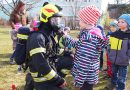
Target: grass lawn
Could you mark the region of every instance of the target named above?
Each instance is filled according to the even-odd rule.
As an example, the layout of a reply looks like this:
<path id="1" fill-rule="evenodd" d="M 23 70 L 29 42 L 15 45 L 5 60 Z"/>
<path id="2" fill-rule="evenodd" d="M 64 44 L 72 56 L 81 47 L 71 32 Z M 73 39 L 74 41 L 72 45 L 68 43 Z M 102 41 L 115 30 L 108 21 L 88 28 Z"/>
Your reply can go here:
<path id="1" fill-rule="evenodd" d="M 15 65 L 10 65 L 9 62 L 9 57 L 10 57 L 13 50 L 12 49 L 12 41 L 11 41 L 9 32 L 10 28 L 0 28 L 0 90 L 12 90 L 11 88 L 13 83 L 15 86 L 16 84 L 17 90 L 25 90 L 23 89 L 25 82 L 25 77 L 26 73 L 21 74 L 17 74 L 17 67 L 19 66 Z M 106 84 L 106 79 L 105 81 L 102 77 L 105 75 L 101 73 L 100 75 L 100 79 L 99 83 L 95 86 L 94 90 L 105 90 L 102 88 L 104 88 Z M 67 85 L 68 90 L 72 90 L 73 81 L 71 76 L 67 77 L 66 76 L 67 83 L 68 81 L 68 87 Z M 130 90 L 129 87 L 130 89 L 130 67 L 129 69 L 129 73 L 127 83 L 127 87 L 126 85 L 127 89 L 125 90 Z M 72 31 L 71 34 L 72 35 L 75 37 L 77 35 L 78 31 Z"/>

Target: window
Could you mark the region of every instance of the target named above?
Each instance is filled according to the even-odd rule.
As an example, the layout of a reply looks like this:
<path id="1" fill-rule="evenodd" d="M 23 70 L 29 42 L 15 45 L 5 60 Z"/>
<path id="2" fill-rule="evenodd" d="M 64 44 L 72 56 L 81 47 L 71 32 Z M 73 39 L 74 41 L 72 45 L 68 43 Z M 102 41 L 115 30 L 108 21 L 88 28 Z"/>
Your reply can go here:
<path id="1" fill-rule="evenodd" d="M 95 0 L 93 1 L 98 3 L 99 1 L 100 0 Z"/>
<path id="2" fill-rule="evenodd" d="M 73 2 L 75 0 L 64 0 L 67 2 L 71 2 L 72 1 Z"/>

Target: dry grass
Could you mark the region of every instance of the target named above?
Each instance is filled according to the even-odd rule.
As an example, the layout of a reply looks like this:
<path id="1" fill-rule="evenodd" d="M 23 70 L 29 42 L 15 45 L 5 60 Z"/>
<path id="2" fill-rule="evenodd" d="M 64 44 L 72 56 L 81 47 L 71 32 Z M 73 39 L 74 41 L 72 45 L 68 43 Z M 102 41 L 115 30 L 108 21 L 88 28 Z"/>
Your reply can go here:
<path id="1" fill-rule="evenodd" d="M 19 88 L 23 86 L 25 82 L 24 81 L 25 75 L 18 75 L 17 72 L 17 65 L 10 65 L 9 62 L 9 57 L 11 56 L 12 50 L 12 42 L 10 38 L 10 34 L 9 32 L 10 28 L 0 28 L 0 90 L 12 90 L 11 88 L 13 83 L 14 84 L 18 87 L 19 87 Z M 20 90 L 22 90 L 21 88 Z"/>
<path id="2" fill-rule="evenodd" d="M 15 84 L 16 85 L 18 89 L 16 90 L 25 90 L 23 89 L 25 82 L 25 73 L 21 74 L 17 74 L 17 65 L 10 65 L 9 62 L 9 57 L 11 56 L 12 50 L 12 41 L 11 41 L 9 32 L 10 28 L 0 28 L 0 90 L 12 90 L 11 88 L 12 84 Z M 102 78 L 104 76 L 101 72 L 100 79 L 100 83 L 99 81 L 98 85 L 95 86 L 94 90 L 105 90 L 103 89 L 105 86 L 106 82 L 107 81 Z M 66 79 L 68 83 L 68 90 L 72 90 L 73 82 L 72 77 L 68 76 L 70 77 L 66 77 Z M 126 85 L 127 89 L 125 90 L 129 90 L 130 86 L 130 71 L 129 73 L 127 83 L 127 87 Z M 77 36 L 77 31 L 72 31 L 71 33 L 74 37 Z"/>

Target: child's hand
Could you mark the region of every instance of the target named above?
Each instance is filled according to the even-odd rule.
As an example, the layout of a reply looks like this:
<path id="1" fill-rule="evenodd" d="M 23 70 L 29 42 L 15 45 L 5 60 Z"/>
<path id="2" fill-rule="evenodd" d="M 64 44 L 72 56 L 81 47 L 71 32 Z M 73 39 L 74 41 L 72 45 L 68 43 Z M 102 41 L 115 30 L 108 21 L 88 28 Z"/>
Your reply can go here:
<path id="1" fill-rule="evenodd" d="M 64 88 L 66 85 L 67 87 L 67 84 L 65 80 L 64 83 L 59 87 Z"/>

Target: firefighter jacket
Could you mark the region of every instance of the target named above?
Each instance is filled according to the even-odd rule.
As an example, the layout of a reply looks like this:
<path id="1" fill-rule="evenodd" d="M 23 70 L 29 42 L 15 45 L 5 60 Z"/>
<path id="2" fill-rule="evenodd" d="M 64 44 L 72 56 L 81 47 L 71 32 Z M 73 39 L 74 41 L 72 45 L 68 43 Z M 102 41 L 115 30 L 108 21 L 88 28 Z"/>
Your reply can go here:
<path id="1" fill-rule="evenodd" d="M 48 49 L 46 48 L 47 44 L 48 43 L 47 38 L 50 40 L 49 43 L 52 48 L 54 49 L 52 50 L 50 51 L 52 52 L 56 51 L 54 50 L 55 43 L 53 39 L 52 40 L 53 35 L 52 37 L 52 32 L 53 28 L 48 24 L 44 23 L 41 23 L 43 24 L 39 26 L 39 31 L 36 32 L 38 33 L 34 33 L 30 34 L 30 35 L 27 42 L 27 52 L 29 57 L 29 61 L 28 65 L 32 76 L 34 80 L 34 82 L 39 83 L 43 83 L 47 84 L 51 85 L 50 84 L 58 86 L 62 85 L 64 83 L 64 79 L 60 77 L 52 67 L 49 62 L 48 59 L 48 55 L 47 57 L 46 52 L 48 52 Z M 44 33 L 41 33 L 42 32 Z"/>
<path id="2" fill-rule="evenodd" d="M 119 30 L 114 33 L 110 35 L 110 50 L 108 51 L 108 55 L 110 62 L 111 60 L 113 64 L 126 66 L 129 65 L 130 61 L 130 30 L 128 30 L 125 32 L 124 32 L 120 30 Z"/>

